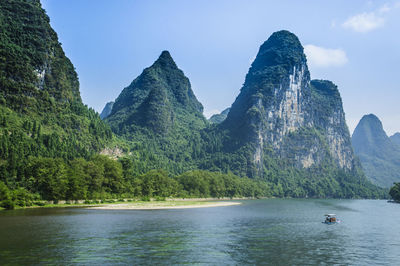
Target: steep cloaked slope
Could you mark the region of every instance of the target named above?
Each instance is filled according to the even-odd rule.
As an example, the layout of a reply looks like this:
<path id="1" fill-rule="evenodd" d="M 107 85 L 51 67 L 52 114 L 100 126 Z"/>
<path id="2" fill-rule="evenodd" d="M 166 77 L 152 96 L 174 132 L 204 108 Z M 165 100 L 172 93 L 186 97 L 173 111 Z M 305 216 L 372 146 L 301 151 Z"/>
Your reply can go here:
<path id="1" fill-rule="evenodd" d="M 389 138 L 383 128 L 381 121 L 374 114 L 370 114 L 362 117 L 362 118 L 355 129 L 352 136 L 352 142 L 355 152 L 359 157 L 366 175 L 376 184 L 385 187 L 391 187 L 394 182 L 400 182 L 400 146 L 395 143 L 391 138 Z"/>
<path id="2" fill-rule="evenodd" d="M 0 84 L 3 97 L 6 97 L 7 105 L 17 108 L 22 103 L 27 109 L 30 104 L 35 104 L 30 101 L 29 97 L 53 97 L 55 100 L 65 102 L 81 102 L 78 79 L 74 67 L 64 53 L 59 42 L 56 34 L 49 24 L 49 18 L 41 8 L 40 1 L 36 0 L 26 1 L 19 0 L 15 1 L 9 0 L 3 0 L 0 5 L 1 10 L 0 15 L 0 27 L 1 31 L 0 40 L 0 55 L 2 59 L 0 66 Z"/>
<path id="3" fill-rule="evenodd" d="M 0 166 L 1 178 L 6 178 L 5 182 L 11 186 L 18 182 L 23 182 L 27 173 L 23 173 L 29 156 L 56 157 L 67 159 L 78 157 L 88 157 L 92 154 L 99 151 L 110 138 L 112 134 L 110 128 L 104 124 L 94 110 L 90 109 L 82 103 L 79 90 L 79 81 L 73 65 L 65 55 L 56 34 L 49 24 L 49 19 L 38 0 L 25 1 L 21 0 L 2 0 L 0 4 L 0 121 L 0 141 L 1 145 L 0 154 L 1 161 Z"/>

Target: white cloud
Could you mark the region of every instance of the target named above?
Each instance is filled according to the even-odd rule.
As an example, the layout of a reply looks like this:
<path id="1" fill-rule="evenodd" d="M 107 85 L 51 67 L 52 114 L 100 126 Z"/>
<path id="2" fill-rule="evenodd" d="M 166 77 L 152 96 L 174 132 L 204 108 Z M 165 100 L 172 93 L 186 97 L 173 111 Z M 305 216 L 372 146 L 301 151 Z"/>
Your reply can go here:
<path id="1" fill-rule="evenodd" d="M 345 29 L 350 29 L 357 32 L 368 32 L 370 31 L 384 26 L 385 20 L 383 17 L 377 15 L 373 12 L 369 12 L 371 13 L 364 13 L 353 16 L 346 20 L 342 25 Z"/>
<path id="2" fill-rule="evenodd" d="M 311 66 L 320 67 L 342 66 L 348 62 L 348 59 L 345 52 L 341 49 L 333 49 L 325 48 L 313 45 L 305 45 L 304 47 L 308 62 Z"/>
<path id="3" fill-rule="evenodd" d="M 380 8 L 379 8 L 378 12 L 381 14 L 383 14 L 391 11 L 392 8 L 387 4 L 384 5 Z"/>
<path id="4" fill-rule="evenodd" d="M 400 2 L 397 2 L 391 5 L 389 4 L 385 4 L 379 8 L 371 12 L 366 12 L 349 17 L 342 25 L 343 28 L 352 30 L 358 32 L 364 33 L 383 27 L 385 24 L 386 18 L 385 16 L 394 9 L 400 8 Z"/>

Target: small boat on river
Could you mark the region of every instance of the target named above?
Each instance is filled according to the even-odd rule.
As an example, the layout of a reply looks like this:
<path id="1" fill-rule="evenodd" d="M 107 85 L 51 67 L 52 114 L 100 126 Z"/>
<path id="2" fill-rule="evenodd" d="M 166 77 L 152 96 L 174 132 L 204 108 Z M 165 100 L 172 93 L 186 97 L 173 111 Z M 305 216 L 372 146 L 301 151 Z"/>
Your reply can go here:
<path id="1" fill-rule="evenodd" d="M 340 223 L 340 220 L 336 218 L 336 214 L 325 214 L 325 218 L 326 217 L 324 222 L 322 223 L 329 224 L 333 224 Z"/>

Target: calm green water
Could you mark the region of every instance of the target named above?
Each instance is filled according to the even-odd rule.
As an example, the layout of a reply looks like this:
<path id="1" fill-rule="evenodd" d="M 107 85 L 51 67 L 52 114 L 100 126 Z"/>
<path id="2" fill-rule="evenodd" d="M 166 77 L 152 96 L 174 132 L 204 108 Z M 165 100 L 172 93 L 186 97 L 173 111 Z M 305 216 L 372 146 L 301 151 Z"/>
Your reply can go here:
<path id="1" fill-rule="evenodd" d="M 81 264 L 85 265 L 102 264 L 127 264 L 131 265 L 144 264 L 164 265 L 179 264 L 241 265 L 246 264 L 295 265 L 313 264 L 400 265 L 400 205 L 375 200 L 313 200 L 269 199 L 263 200 L 243 201 L 243 205 L 237 206 L 195 209 L 138 211 L 132 210 L 43 209 L 8 211 L 0 212 L 0 265 L 15 264 L 53 264 L 60 265 Z M 337 213 L 342 222 L 336 225 L 323 225 L 323 213 Z"/>

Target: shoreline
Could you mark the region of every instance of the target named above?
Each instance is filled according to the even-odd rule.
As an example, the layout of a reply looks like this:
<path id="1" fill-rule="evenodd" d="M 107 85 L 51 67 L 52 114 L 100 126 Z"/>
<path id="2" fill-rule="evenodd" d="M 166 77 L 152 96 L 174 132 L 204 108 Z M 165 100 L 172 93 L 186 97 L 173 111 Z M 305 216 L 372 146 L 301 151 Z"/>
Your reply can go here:
<path id="1" fill-rule="evenodd" d="M 76 208 L 112 210 L 122 210 L 126 209 L 137 210 L 145 210 L 168 209 L 180 209 L 195 208 L 218 207 L 240 205 L 240 202 L 232 202 L 233 199 L 197 198 L 189 199 L 191 198 L 171 198 L 157 201 L 153 199 L 149 201 L 134 200 L 132 201 L 119 201 L 96 203 L 84 203 L 83 201 L 67 202 L 58 203 L 48 202 L 42 205 L 24 206 L 25 207 L 16 206 L 15 210 L 39 209 L 54 208 Z M 251 198 L 236 198 L 236 200 L 248 200 Z M 6 209 L 0 207 L 0 211 L 6 211 Z"/>
<path id="2" fill-rule="evenodd" d="M 101 206 L 90 206 L 85 209 L 98 210 L 151 210 L 174 209 L 184 209 L 199 208 L 222 207 L 240 205 L 242 204 L 239 202 L 232 202 L 220 201 L 211 202 L 205 201 L 161 201 L 157 202 L 153 201 L 154 202 L 140 202 L 109 204 Z"/>

